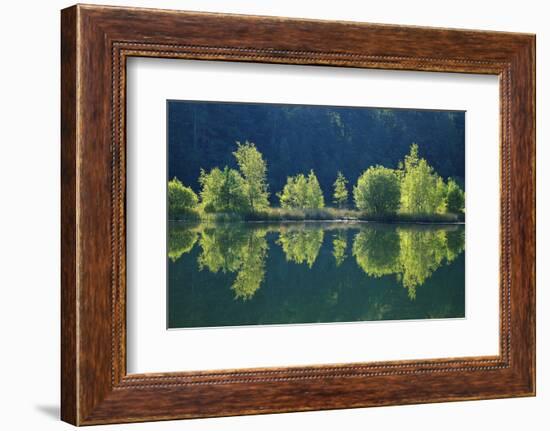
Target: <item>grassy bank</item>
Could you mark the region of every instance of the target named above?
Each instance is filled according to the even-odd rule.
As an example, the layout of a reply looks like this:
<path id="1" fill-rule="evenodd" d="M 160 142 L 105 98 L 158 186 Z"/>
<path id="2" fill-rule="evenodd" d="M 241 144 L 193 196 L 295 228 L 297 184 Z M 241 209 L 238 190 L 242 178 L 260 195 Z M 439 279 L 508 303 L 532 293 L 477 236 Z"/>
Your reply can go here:
<path id="1" fill-rule="evenodd" d="M 194 221 L 228 222 L 235 221 L 326 221 L 328 220 L 357 221 L 395 222 L 424 223 L 455 223 L 464 222 L 464 214 L 445 213 L 443 214 L 418 214 L 400 213 L 388 215 L 375 215 L 357 210 L 330 208 L 329 207 L 320 209 L 295 209 L 269 208 L 264 210 L 244 213 L 208 213 L 201 209 L 190 211 L 175 217 L 170 217 L 171 220 Z"/>

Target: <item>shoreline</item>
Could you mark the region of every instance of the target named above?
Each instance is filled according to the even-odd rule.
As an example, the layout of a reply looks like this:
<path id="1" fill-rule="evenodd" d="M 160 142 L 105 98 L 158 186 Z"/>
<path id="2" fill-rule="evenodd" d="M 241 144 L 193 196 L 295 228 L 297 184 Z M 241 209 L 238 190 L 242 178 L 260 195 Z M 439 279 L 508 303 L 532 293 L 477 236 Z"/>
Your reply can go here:
<path id="1" fill-rule="evenodd" d="M 215 223 L 219 224 L 236 223 L 267 224 L 272 224 L 291 223 L 295 224 L 302 223 L 331 223 L 354 224 L 364 224 L 368 223 L 385 224 L 403 224 L 426 225 L 465 225 L 465 221 L 435 221 L 431 222 L 427 221 L 391 220 L 387 220 L 383 221 L 377 220 L 345 219 L 314 219 L 294 220 L 290 219 L 274 220 L 246 220 L 242 219 L 230 220 L 175 220 L 167 219 L 168 223 L 191 223 L 195 224 L 200 223 Z"/>

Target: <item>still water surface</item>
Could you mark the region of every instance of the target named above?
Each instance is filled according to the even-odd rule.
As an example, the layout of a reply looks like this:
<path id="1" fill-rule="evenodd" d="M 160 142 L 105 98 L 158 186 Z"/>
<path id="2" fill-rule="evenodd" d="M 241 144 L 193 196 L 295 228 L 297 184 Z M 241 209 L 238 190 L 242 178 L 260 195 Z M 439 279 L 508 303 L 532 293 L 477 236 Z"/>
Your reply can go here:
<path id="1" fill-rule="evenodd" d="M 342 322 L 465 317 L 465 288 L 464 225 L 428 225 L 325 222 L 295 223 L 262 223 L 194 224 L 173 222 L 169 224 L 168 241 L 168 328 L 180 328 Z"/>

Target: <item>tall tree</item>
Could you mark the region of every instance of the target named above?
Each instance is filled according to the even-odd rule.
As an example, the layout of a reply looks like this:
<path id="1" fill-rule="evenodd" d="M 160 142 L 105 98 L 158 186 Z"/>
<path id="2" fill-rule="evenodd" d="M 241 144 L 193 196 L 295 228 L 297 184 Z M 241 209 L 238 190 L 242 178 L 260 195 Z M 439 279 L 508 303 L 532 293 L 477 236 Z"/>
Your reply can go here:
<path id="1" fill-rule="evenodd" d="M 342 173 L 339 170 L 334 185 L 333 202 L 338 208 L 342 208 L 346 206 L 348 199 L 348 191 L 346 186 L 348 182 Z"/>
<path id="2" fill-rule="evenodd" d="M 319 209 L 324 207 L 324 197 L 318 180 L 313 170 L 310 170 L 307 181 L 307 208 Z"/>
<path id="3" fill-rule="evenodd" d="M 425 159 L 419 157 L 418 148 L 418 144 L 411 144 L 410 153 L 406 156 L 403 165 L 403 170 L 401 184 L 401 209 L 403 212 L 416 214 L 429 214 L 444 211 L 446 198 L 440 177 L 428 163 Z"/>
<path id="4" fill-rule="evenodd" d="M 249 205 L 251 208 L 256 210 L 265 208 L 269 206 L 268 197 L 269 197 L 267 179 L 267 167 L 266 163 L 263 159 L 262 155 L 257 149 L 254 143 L 246 141 L 244 144 L 237 142 L 237 150 L 232 154 L 235 156 L 240 172 L 244 178 Z"/>

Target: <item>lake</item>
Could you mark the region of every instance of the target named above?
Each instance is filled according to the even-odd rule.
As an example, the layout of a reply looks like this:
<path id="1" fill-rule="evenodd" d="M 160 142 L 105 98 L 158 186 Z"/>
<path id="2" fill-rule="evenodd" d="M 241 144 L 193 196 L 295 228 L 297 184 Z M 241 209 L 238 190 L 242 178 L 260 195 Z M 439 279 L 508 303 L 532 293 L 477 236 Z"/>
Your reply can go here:
<path id="1" fill-rule="evenodd" d="M 460 318 L 465 317 L 465 263 L 464 252 L 465 234 L 464 225 L 431 225 L 346 222 L 307 222 L 265 223 L 239 222 L 222 224 L 170 222 L 168 232 L 168 328 L 184 328 L 325 323 L 415 319 Z"/>

